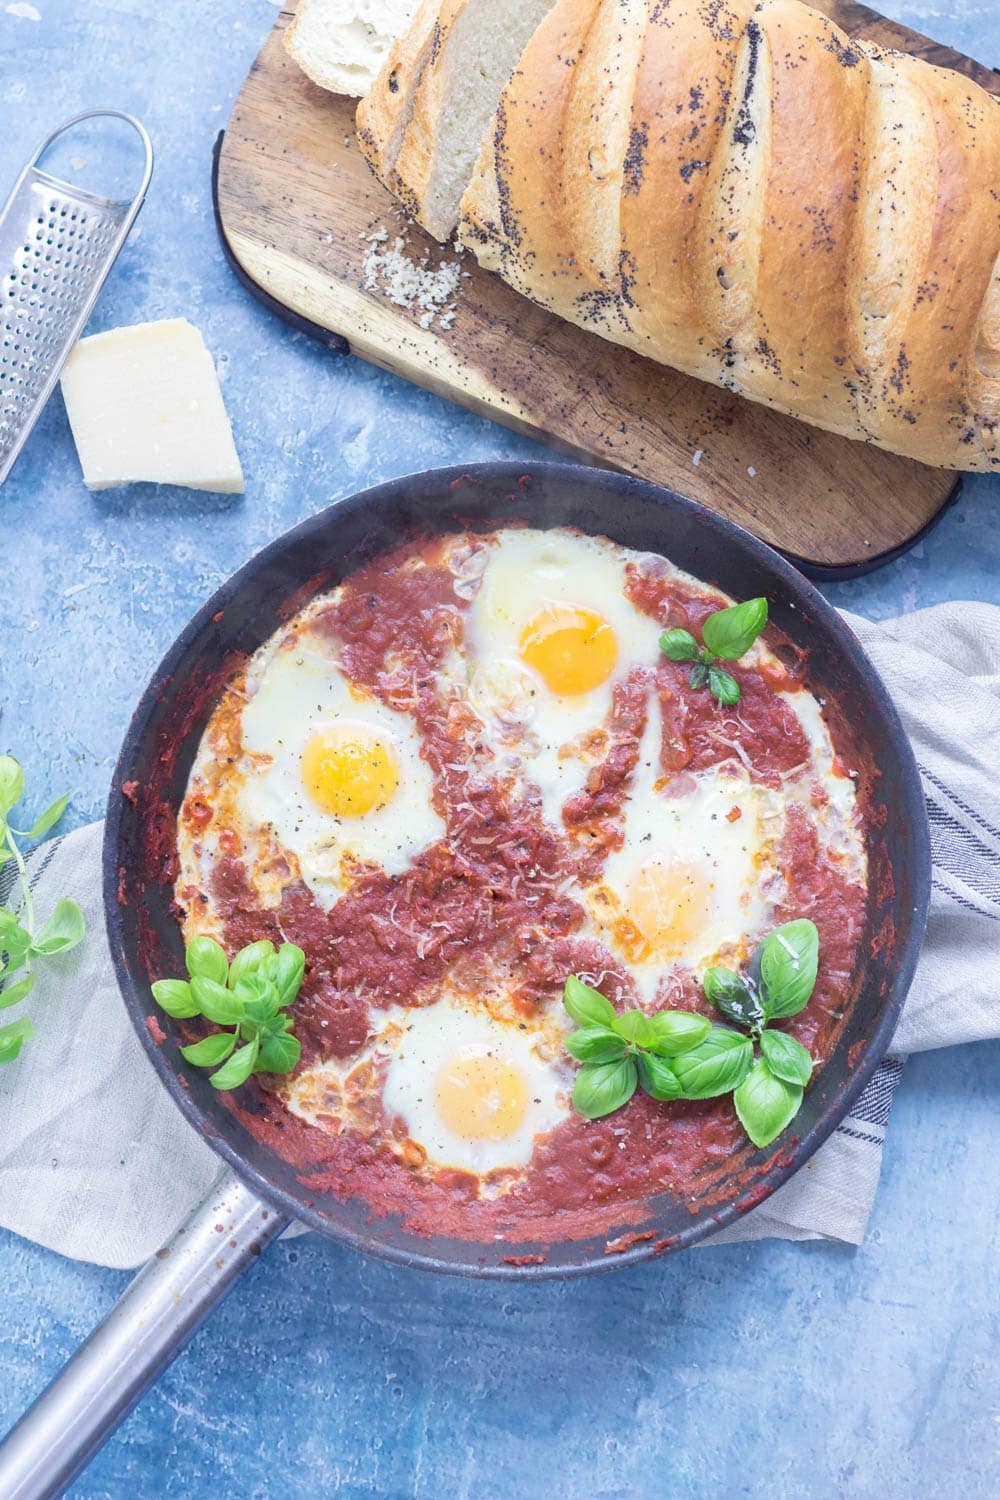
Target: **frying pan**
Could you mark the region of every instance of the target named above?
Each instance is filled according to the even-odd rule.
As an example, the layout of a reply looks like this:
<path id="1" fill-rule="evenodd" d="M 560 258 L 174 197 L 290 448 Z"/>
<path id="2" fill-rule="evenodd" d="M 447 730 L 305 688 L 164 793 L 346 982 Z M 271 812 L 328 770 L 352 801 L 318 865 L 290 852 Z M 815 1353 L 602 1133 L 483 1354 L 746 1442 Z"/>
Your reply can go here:
<path id="1" fill-rule="evenodd" d="M 58 1494 L 181 1347 L 253 1256 L 292 1219 L 363 1252 L 427 1270 L 524 1281 L 610 1270 L 691 1245 L 761 1202 L 806 1161 L 846 1114 L 889 1044 L 914 968 L 924 927 L 930 876 L 929 840 L 922 794 L 913 755 L 885 689 L 850 631 L 810 584 L 785 560 L 746 532 L 679 495 L 630 477 L 568 465 L 488 463 L 401 478 L 341 501 L 271 544 L 232 577 L 195 616 L 159 666 L 131 721 L 112 784 L 104 850 L 104 890 L 111 951 L 127 1010 L 163 1086 L 226 1165 L 220 1182 L 176 1237 L 142 1270 L 115 1308 L 0 1447 L 0 1493 L 8 1500 Z M 295 1168 L 245 1130 L 201 1072 L 182 1062 L 174 1023 L 159 1014 L 166 1037 L 159 1046 L 149 1027 L 151 977 L 183 971 L 183 944 L 171 899 L 174 819 L 202 730 L 224 683 L 245 659 L 317 592 L 334 586 L 364 561 L 408 537 L 464 526 L 484 529 L 522 520 L 543 527 L 570 525 L 638 550 L 661 553 L 692 574 L 739 598 L 767 595 L 773 621 L 808 658 L 808 679 L 847 738 L 868 804 L 869 899 L 859 972 L 852 978 L 849 1015 L 830 1059 L 810 1090 L 782 1150 L 750 1154 L 716 1195 L 692 1210 L 666 1192 L 649 1200 L 616 1255 L 604 1237 L 553 1243 L 473 1243 L 443 1236 L 419 1238 L 395 1218 L 374 1218 L 361 1200 L 340 1201 L 299 1180 Z"/>

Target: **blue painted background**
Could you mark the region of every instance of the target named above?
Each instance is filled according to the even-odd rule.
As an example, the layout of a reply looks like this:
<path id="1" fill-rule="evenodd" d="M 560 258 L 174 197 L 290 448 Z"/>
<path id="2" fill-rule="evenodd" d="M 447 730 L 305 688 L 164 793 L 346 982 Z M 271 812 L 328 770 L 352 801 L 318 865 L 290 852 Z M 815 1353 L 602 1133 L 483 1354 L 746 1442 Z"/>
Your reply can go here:
<path id="1" fill-rule="evenodd" d="M 75 1497 L 435 1497 L 734 1495 L 789 1497 L 995 1496 L 1000 1488 L 995 1164 L 996 1046 L 913 1059 L 895 1105 L 882 1187 L 865 1246 L 763 1244 L 708 1249 L 590 1282 L 522 1289 L 439 1280 L 369 1262 L 312 1237 L 271 1249 L 73 1489 Z M 130 707 L 167 644 L 207 593 L 260 545 L 337 496 L 397 474 L 441 463 L 536 453 L 533 445 L 352 359 L 336 359 L 267 315 L 235 284 L 217 246 L 210 215 L 210 147 L 277 7 L 265 0 L 34 0 L 34 6 L 0 0 L 0 193 L 46 128 L 76 109 L 104 101 L 137 112 L 153 134 L 159 158 L 147 206 L 93 317 L 91 330 L 181 313 L 199 325 L 218 361 L 248 484 L 243 498 L 144 487 L 91 495 L 83 488 L 60 399 L 54 398 L 0 500 L 0 740 L 26 763 L 34 808 L 71 786 L 75 822 L 98 816 Z M 0 1234 L 5 1315 L 0 1332 L 0 1426 L 7 1426 L 111 1304 L 127 1277 L 65 1260 Z M 867 580 L 829 588 L 835 602 L 878 618 L 956 596 L 1000 601 L 1000 480 L 970 479 L 959 503 L 918 550 Z M 991 0 L 886 0 L 887 11 L 992 63 L 1000 60 L 1000 14 Z"/>

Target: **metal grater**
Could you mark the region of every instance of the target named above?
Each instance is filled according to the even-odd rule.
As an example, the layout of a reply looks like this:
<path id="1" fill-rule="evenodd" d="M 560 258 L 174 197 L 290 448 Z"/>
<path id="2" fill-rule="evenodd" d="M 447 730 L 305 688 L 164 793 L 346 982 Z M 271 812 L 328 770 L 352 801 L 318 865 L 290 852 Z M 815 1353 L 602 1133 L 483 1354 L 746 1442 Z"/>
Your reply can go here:
<path id="1" fill-rule="evenodd" d="M 152 143 L 142 124 L 131 115 L 115 109 L 89 109 L 69 118 L 45 138 L 21 173 L 0 216 L 0 481 L 2 485 L 47 401 L 142 204 L 151 177 L 153 162 Z M 116 201 L 79 188 L 45 172 L 38 164 L 55 140 L 83 120 L 106 117 L 124 120 L 138 133 L 146 154 L 141 186 L 129 201 Z"/>

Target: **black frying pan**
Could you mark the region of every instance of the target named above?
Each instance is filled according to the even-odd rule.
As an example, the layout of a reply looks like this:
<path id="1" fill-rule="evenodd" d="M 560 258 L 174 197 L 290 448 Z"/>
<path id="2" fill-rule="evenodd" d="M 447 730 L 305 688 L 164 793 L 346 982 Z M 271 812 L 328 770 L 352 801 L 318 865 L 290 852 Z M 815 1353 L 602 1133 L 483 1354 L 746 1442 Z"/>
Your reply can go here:
<path id="1" fill-rule="evenodd" d="M 104 849 L 104 886 L 111 951 L 128 1013 L 158 1075 L 187 1118 L 233 1171 L 174 1254 L 193 1252 L 173 1298 L 183 1295 L 189 1315 L 180 1329 L 161 1318 L 162 1337 L 130 1344 L 131 1377 L 109 1382 L 118 1393 L 71 1442 L 65 1425 L 79 1404 L 73 1366 L 89 1357 L 91 1385 L 103 1369 L 106 1388 L 112 1359 L 102 1327 L 64 1374 L 61 1447 L 77 1468 L 178 1348 L 255 1250 L 290 1218 L 361 1250 L 414 1267 L 519 1280 L 558 1277 L 617 1268 L 697 1241 L 759 1203 L 801 1166 L 844 1117 L 887 1048 L 916 963 L 929 892 L 930 850 L 922 793 L 913 755 L 885 689 L 851 632 L 811 585 L 775 552 L 737 527 L 680 496 L 630 477 L 568 465 L 489 463 L 402 478 L 342 501 L 272 543 L 232 577 L 197 614 L 162 661 L 131 722 L 112 783 Z M 175 817 L 201 733 L 225 681 L 247 657 L 316 592 L 333 587 L 366 559 L 412 535 L 464 525 L 485 528 L 519 520 L 542 526 L 572 525 L 638 550 L 663 553 L 680 567 L 740 598 L 767 595 L 772 620 L 809 659 L 808 679 L 848 738 L 870 800 L 868 842 L 870 899 L 864 940 L 865 966 L 851 981 L 850 1015 L 832 1056 L 809 1091 L 782 1150 L 759 1153 L 696 1213 L 666 1192 L 648 1201 L 642 1221 L 627 1224 L 631 1248 L 608 1256 L 605 1237 L 540 1245 L 530 1242 L 477 1244 L 445 1237 L 418 1238 L 394 1219 L 372 1218 L 361 1200 L 342 1202 L 299 1180 L 294 1168 L 242 1128 L 200 1071 L 182 1062 L 175 1023 L 158 1014 L 167 1039 L 158 1045 L 148 1026 L 150 977 L 183 971 L 183 945 L 172 903 L 171 856 Z M 37 1452 L 59 1393 L 49 1390 L 0 1451 L 0 1491 L 5 1495 L 55 1493 L 57 1489 L 16 1488 L 23 1476 L 38 1473 Z M 164 1258 L 137 1278 L 136 1303 L 147 1326 L 163 1300 Z M 130 1307 L 120 1317 L 126 1343 L 136 1312 Z M 72 1476 L 65 1462 L 56 1475 L 57 1488 Z M 4 1469 L 11 1450 L 19 1467 Z"/>

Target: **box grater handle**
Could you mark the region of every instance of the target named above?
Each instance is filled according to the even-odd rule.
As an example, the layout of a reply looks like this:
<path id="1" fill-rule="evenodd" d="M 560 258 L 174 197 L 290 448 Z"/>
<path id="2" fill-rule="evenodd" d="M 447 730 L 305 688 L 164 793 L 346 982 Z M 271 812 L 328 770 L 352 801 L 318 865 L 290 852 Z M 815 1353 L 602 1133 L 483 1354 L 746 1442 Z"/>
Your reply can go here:
<path id="1" fill-rule="evenodd" d="M 52 392 L 71 349 L 82 332 L 107 277 L 135 221 L 149 185 L 154 164 L 151 140 L 142 123 L 129 113 L 113 108 L 95 108 L 82 111 L 61 123 L 43 139 L 20 174 L 0 215 L 0 250 L 7 253 L 6 263 L 0 255 L 0 285 L 4 290 L 0 320 L 0 482 L 5 480 Z M 121 119 L 134 130 L 143 144 L 145 160 L 140 185 L 130 199 L 114 200 L 67 182 L 44 170 L 40 164 L 50 146 L 82 121 L 105 118 Z M 106 220 L 99 258 L 92 254 L 81 269 L 83 274 L 70 299 L 60 286 L 58 307 L 49 309 L 51 322 L 44 328 L 43 295 L 35 296 L 33 275 L 44 280 L 45 271 L 39 264 L 36 272 L 23 258 L 32 242 L 25 216 L 35 211 L 31 201 L 40 188 L 66 204 Z M 25 294 L 25 282 L 29 280 L 31 290 Z"/>
<path id="2" fill-rule="evenodd" d="M 130 113 L 109 107 L 99 107 L 82 111 L 68 118 L 50 132 L 42 141 L 29 161 L 22 176 L 34 168 L 39 170 L 42 158 L 58 138 L 83 121 L 96 118 L 115 118 L 125 121 L 138 135 L 143 145 L 145 158 L 143 175 L 139 188 L 130 200 L 124 200 L 122 206 L 126 203 L 131 203 L 131 213 L 125 225 L 122 240 L 126 236 L 143 201 L 150 182 L 153 168 L 153 150 L 150 136 L 140 121 Z M 46 173 L 48 180 L 77 194 L 87 192 Z"/>

